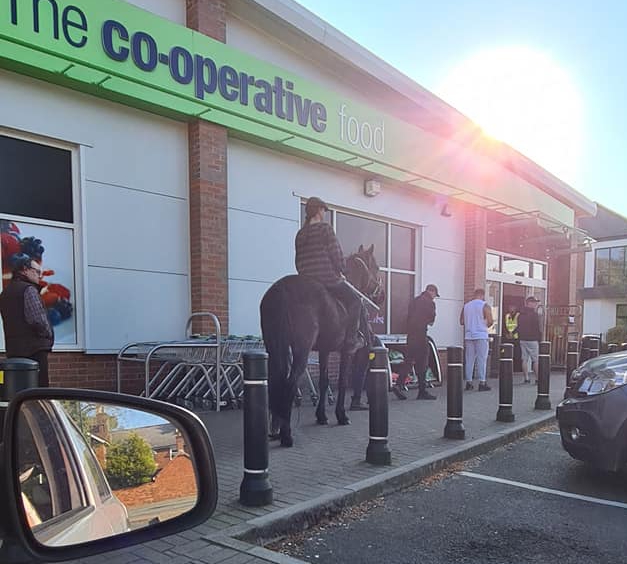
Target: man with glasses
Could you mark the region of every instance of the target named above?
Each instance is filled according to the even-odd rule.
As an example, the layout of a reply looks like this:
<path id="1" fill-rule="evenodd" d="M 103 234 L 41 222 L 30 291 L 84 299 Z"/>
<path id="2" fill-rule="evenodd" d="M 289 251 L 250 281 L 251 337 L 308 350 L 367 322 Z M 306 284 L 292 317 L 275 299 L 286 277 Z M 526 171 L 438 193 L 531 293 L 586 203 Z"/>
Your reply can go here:
<path id="1" fill-rule="evenodd" d="M 26 255 L 21 255 L 14 258 L 13 277 L 0 296 L 0 311 L 3 323 L 7 358 L 17 357 L 28 358 L 39 362 L 39 387 L 45 387 L 49 386 L 48 367 L 48 354 L 51 350 L 54 342 L 54 334 L 41 298 L 39 284 L 42 274 L 41 265 Z"/>

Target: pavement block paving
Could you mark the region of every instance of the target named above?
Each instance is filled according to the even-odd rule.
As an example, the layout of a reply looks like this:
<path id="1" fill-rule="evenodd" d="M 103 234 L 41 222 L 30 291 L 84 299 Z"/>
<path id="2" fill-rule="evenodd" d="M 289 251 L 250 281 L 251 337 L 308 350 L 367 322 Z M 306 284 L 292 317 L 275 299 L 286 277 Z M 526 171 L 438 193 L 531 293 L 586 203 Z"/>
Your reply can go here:
<path id="1" fill-rule="evenodd" d="M 413 390 L 404 402 L 389 394 L 389 445 L 392 455 L 392 464 L 383 468 L 365 463 L 369 417 L 368 411 L 347 411 L 352 425 L 340 426 L 335 422 L 334 406 L 326 406 L 330 425 L 322 426 L 315 423 L 314 407 L 306 396 L 301 407 L 293 409 L 292 420 L 295 443 L 292 449 L 281 448 L 275 441 L 270 443 L 270 478 L 275 499 L 271 505 L 259 508 L 242 506 L 239 502 L 239 486 L 243 477 L 243 415 L 241 410 L 199 413 L 211 436 L 216 456 L 219 486 L 218 508 L 212 518 L 191 530 L 119 552 L 125 563 L 131 562 L 129 552 L 139 560 L 159 564 L 167 560 L 172 564 L 181 562 L 216 564 L 232 560 L 230 564 L 272 562 L 297 563 L 296 559 L 268 551 L 254 543 L 260 538 L 267 538 L 287 524 L 302 528 L 304 522 L 345 503 L 352 503 L 391 489 L 397 489 L 450 460 L 468 458 L 515 438 L 512 430 L 521 434 L 554 418 L 555 408 L 563 396 L 564 372 L 553 372 L 551 379 L 551 411 L 534 411 L 537 389 L 535 385 L 522 383 L 522 375 L 515 374 L 513 409 L 516 419 L 514 423 L 497 423 L 498 395 L 498 379 L 488 379 L 491 392 L 464 391 L 463 416 L 466 438 L 458 441 L 442 438 L 446 419 L 446 385 L 431 390 L 438 398 L 434 401 L 417 401 Z M 115 563 L 117 552 L 82 560 L 82 564 L 95 564 L 104 557 Z"/>

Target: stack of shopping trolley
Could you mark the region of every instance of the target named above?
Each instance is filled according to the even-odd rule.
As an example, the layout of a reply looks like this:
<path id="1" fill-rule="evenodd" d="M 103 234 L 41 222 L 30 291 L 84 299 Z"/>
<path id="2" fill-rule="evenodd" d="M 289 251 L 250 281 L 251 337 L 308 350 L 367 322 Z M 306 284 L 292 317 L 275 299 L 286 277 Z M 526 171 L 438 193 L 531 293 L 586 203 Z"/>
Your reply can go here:
<path id="1" fill-rule="evenodd" d="M 179 404 L 191 409 L 196 408 L 207 408 L 219 411 L 225 408 L 236 408 L 241 405 L 243 394 L 243 375 L 242 356 L 245 351 L 265 350 L 261 338 L 250 336 L 245 337 L 229 336 L 222 339 L 218 317 L 210 312 L 193 313 L 188 320 L 185 333 L 185 338 L 179 341 L 129 343 L 120 350 L 117 357 L 117 373 L 118 391 L 121 391 L 121 376 L 122 364 L 131 362 L 144 364 L 144 385 L 143 396 Z M 211 321 L 213 331 L 206 335 L 191 332 L 193 321 Z"/>

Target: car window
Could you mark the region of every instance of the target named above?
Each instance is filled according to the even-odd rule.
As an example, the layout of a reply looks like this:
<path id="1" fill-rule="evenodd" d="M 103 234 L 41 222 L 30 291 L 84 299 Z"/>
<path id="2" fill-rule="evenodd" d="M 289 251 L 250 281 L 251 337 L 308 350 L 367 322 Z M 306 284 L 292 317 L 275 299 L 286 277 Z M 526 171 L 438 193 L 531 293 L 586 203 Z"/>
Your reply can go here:
<path id="1" fill-rule="evenodd" d="M 84 470 L 88 473 L 100 499 L 100 501 L 104 501 L 112 496 L 110 488 L 99 464 L 92 450 L 86 442 L 84 435 L 80 432 L 73 420 L 63 411 L 59 413 L 63 420 L 69 438 L 72 442 L 78 454 L 80 460 L 84 466 Z"/>
<path id="2" fill-rule="evenodd" d="M 21 410 L 17 427 L 20 444 L 18 464 L 19 464 L 24 505 L 29 522 L 33 524 L 33 530 L 52 525 L 58 520 L 87 507 L 85 492 L 77 470 L 76 464 L 60 424 L 53 410 L 41 402 L 29 402 L 28 409 Z"/>

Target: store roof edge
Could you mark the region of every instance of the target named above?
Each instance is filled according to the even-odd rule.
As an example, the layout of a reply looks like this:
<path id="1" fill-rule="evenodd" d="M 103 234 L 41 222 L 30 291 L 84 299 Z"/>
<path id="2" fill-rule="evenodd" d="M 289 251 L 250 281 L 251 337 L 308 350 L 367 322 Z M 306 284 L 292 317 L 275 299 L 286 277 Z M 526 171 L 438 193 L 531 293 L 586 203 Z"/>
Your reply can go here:
<path id="1" fill-rule="evenodd" d="M 403 96 L 424 108 L 438 117 L 458 128 L 478 127 L 469 118 L 403 73 L 298 3 L 293 0 L 232 0 L 231 9 L 236 8 L 238 3 L 249 7 L 257 5 L 262 11 L 246 10 L 246 16 L 250 19 L 263 14 L 271 15 L 288 24 L 301 35 L 335 53 L 350 64 L 396 91 Z M 504 143 L 501 143 L 517 162 L 516 171 L 541 189 L 588 215 L 596 215 L 596 203 L 589 199 L 572 187 L 527 157 Z M 496 158 L 503 166 L 507 166 L 506 161 Z M 263 19 L 256 22 L 263 28 Z"/>

